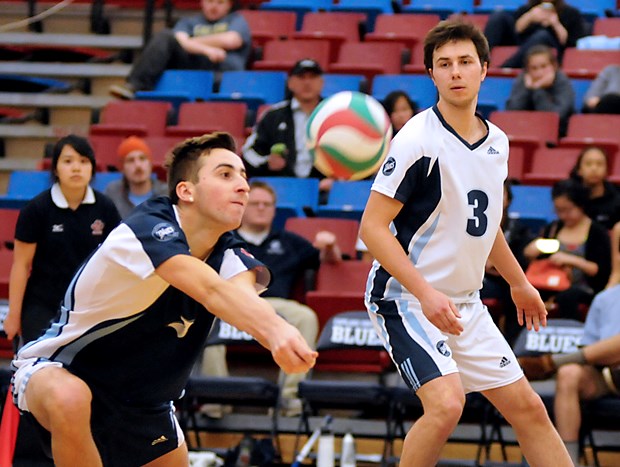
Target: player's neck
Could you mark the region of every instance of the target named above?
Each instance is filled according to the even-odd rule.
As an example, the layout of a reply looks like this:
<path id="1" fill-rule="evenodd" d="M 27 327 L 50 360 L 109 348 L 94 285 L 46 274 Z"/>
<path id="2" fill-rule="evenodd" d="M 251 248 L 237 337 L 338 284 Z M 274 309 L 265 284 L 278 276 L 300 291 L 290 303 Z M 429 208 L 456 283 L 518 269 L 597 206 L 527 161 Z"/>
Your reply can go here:
<path id="1" fill-rule="evenodd" d="M 188 242 L 192 256 L 202 259 L 205 259 L 210 253 L 221 236 L 232 228 L 228 228 L 208 222 L 201 216 L 196 216 L 193 210 L 179 208 L 179 212 L 178 210 L 182 228 Z"/>
<path id="2" fill-rule="evenodd" d="M 475 114 L 476 103 L 475 99 L 470 105 L 457 106 L 442 100 L 440 100 L 437 105 L 440 112 L 445 121 L 454 129 L 459 136 L 469 143 L 473 144 L 481 139 L 486 132 L 486 128 Z"/>

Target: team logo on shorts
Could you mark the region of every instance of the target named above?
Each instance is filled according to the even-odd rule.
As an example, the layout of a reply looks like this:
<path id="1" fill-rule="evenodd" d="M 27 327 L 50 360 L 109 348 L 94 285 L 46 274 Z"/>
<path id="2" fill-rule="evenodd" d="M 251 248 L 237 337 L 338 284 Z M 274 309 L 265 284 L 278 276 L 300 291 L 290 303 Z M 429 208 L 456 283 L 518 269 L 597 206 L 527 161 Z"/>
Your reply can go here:
<path id="1" fill-rule="evenodd" d="M 439 352 L 446 357 L 449 357 L 451 354 L 450 350 L 448 346 L 444 340 L 437 342 L 436 347 Z"/>
<path id="2" fill-rule="evenodd" d="M 178 237 L 179 233 L 177 229 L 170 223 L 160 223 L 155 226 L 152 231 L 153 237 L 158 241 L 162 242 L 166 242 Z"/>
<path id="3" fill-rule="evenodd" d="M 393 157 L 389 157 L 385 162 L 382 169 L 382 173 L 387 176 L 393 173 L 395 169 L 396 165 L 396 161 Z"/>

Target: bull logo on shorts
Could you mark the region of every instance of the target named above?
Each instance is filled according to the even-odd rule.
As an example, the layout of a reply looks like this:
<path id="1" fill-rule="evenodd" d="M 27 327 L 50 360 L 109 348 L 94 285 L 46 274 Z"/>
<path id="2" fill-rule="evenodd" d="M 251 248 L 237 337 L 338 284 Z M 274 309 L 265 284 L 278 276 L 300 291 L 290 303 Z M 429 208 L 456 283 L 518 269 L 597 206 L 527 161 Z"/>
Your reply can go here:
<path id="1" fill-rule="evenodd" d="M 444 340 L 437 342 L 436 347 L 439 352 L 440 353 L 446 357 L 449 357 L 451 354 L 450 350 L 448 346 Z"/>

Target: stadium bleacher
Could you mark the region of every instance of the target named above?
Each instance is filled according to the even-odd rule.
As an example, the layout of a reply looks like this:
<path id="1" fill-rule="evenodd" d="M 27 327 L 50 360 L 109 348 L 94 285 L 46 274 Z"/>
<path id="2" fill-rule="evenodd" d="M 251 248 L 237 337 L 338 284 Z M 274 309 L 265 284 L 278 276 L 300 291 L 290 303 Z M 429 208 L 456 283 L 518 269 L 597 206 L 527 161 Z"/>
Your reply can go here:
<path id="1" fill-rule="evenodd" d="M 50 183 L 39 171 L 47 145 L 70 131 L 90 136 L 104 170 L 116 164 L 115 148 L 122 136 L 136 132 L 147 136 L 157 147 L 156 159 L 161 165 L 165 152 L 178 140 L 194 133 L 224 129 L 233 132 L 238 143 L 243 143 L 249 125 L 253 124 L 260 109 L 285 97 L 286 74 L 296 58 L 312 52 L 325 68 L 326 96 L 341 89 L 362 90 L 380 99 L 389 92 L 404 87 L 422 108 L 432 105 L 437 98 L 431 81 L 425 73 L 420 45 L 426 31 L 440 19 L 455 14 L 483 25 L 490 13 L 498 8 L 510 10 L 522 5 L 524 0 L 419 1 L 367 2 L 323 0 L 246 0 L 243 13 L 255 32 L 253 40 L 254 55 L 247 72 L 222 80 L 222 87 L 205 79 L 200 94 L 178 84 L 162 83 L 162 88 L 139 98 L 173 103 L 154 131 L 147 131 L 145 115 L 153 116 L 152 111 L 135 113 L 124 130 L 115 116 L 113 129 L 107 121 L 105 107 L 118 105 L 107 93 L 108 85 L 123 83 L 131 68 L 131 59 L 141 52 L 146 32 L 160 30 L 177 17 L 197 9 L 195 1 L 157 2 L 151 23 L 145 24 L 145 2 L 107 0 L 99 17 L 94 17 L 90 2 L 77 1 L 60 14 L 41 21 L 41 33 L 23 26 L 19 31 L 0 32 L 0 105 L 16 111 L 44 110 L 48 120 L 0 124 L 0 181 L 6 194 L 0 197 L 0 223 L 5 229 L 14 226 L 16 209 Z M 550 185 L 571 168 L 579 148 L 598 143 L 610 151 L 612 183 L 620 183 L 620 153 L 615 115 L 600 123 L 588 122 L 588 116 L 580 113 L 584 94 L 600 69 L 610 63 L 620 63 L 620 51 L 587 51 L 570 48 L 562 66 L 576 87 L 576 113 L 571 119 L 566 138 L 532 142 L 532 134 L 549 128 L 547 124 L 533 124 L 529 116 L 518 117 L 515 126 L 525 128 L 525 135 L 515 135 L 510 142 L 515 145 L 509 164 L 509 175 L 522 183 L 515 189 L 511 213 L 536 229 L 554 217 L 549 194 Z M 519 70 L 500 68 L 501 61 L 514 49 L 493 50 L 490 71 L 480 94 L 479 110 L 487 117 L 494 111 L 503 113 L 510 86 Z M 322 326 L 337 312 L 363 308 L 363 284 L 355 290 L 312 290 L 307 301 L 319 308 Z M 370 185 L 362 181 L 347 202 L 332 199 L 326 206 L 318 206 L 318 185 L 312 195 L 312 208 L 321 216 L 359 221 Z M 620 18 L 604 16 L 619 11 L 620 1 L 602 0 L 595 2 L 574 2 L 593 18 L 593 34 L 620 37 Z M 0 300 L 8 297 L 8 273 L 13 253 L 5 246 L 13 239 L 4 229 L 0 239 Z M 0 1 L 0 26 L 27 16 L 26 1 Z M 287 218 L 303 218 L 309 210 L 282 197 L 278 221 L 282 226 Z M 351 261 L 349 270 L 322 271 L 321 278 L 332 273 L 332 281 L 342 281 L 347 274 L 364 279 L 360 264 Z M 260 75 L 265 69 L 274 73 L 269 94 L 267 86 L 252 79 L 253 89 L 241 89 L 242 78 Z M 212 117 L 209 107 L 235 109 L 238 126 Z M 107 25 L 108 34 L 94 34 L 92 21 Z M 102 176 L 97 189 L 102 189 L 105 180 L 119 176 L 111 172 Z M 205 119 L 199 123 L 193 110 L 204 113 Z M 608 465 L 620 465 L 618 454 Z M 387 11 L 395 3 L 401 12 Z M 302 48 L 311 41 L 317 48 Z M 589 427 L 599 427 L 591 417 Z M 610 449 L 620 447 L 616 441 Z"/>

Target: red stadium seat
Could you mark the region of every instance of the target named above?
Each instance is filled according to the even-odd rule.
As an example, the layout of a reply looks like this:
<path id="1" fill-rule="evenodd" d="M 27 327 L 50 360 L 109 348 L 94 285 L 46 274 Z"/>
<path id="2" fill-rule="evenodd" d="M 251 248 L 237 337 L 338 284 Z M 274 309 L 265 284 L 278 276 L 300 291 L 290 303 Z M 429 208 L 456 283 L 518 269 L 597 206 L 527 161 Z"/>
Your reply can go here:
<path id="1" fill-rule="evenodd" d="M 296 13 L 288 11 L 282 11 L 252 10 L 244 9 L 239 11 L 248 23 L 252 36 L 252 43 L 254 47 L 261 47 L 269 40 L 290 38 L 294 34 L 296 26 Z"/>
<path id="2" fill-rule="evenodd" d="M 166 136 L 174 136 L 180 139 L 204 134 L 216 131 L 225 131 L 235 136 L 242 137 L 245 135 L 245 124 L 247 112 L 247 105 L 243 102 L 190 102 L 181 104 L 178 116 L 178 124 L 166 127 Z"/>
<path id="3" fill-rule="evenodd" d="M 570 78 L 594 78 L 608 65 L 614 63 L 620 63 L 620 50 L 584 50 L 573 48 L 566 48 L 562 62 L 562 69 Z"/>
<path id="4" fill-rule="evenodd" d="M 90 125 L 90 135 L 114 135 L 126 137 L 133 135 L 140 136 L 152 136 L 164 134 L 169 115 L 172 110 L 172 104 L 168 102 L 148 101 L 110 101 L 102 110 L 99 124 Z"/>
<path id="5" fill-rule="evenodd" d="M 402 67 L 402 53 L 405 45 L 398 43 L 379 43 L 367 42 L 363 43 L 347 42 L 342 45 L 337 61 L 333 63 L 329 66 L 329 72 L 333 73 L 354 74 L 359 74 L 364 75 L 370 87 L 373 77 L 379 74 L 400 74 Z"/>
<path id="6" fill-rule="evenodd" d="M 554 112 L 534 111 L 505 111 L 495 111 L 490 114 L 489 120 L 503 130 L 507 135 L 509 139 L 511 147 L 520 146 L 525 150 L 524 156 L 526 161 L 530 159 L 534 151 L 539 147 L 554 146 L 558 145 L 559 123 L 559 118 L 558 114 Z"/>
<path id="7" fill-rule="evenodd" d="M 517 68 L 505 68 L 501 66 L 504 62 L 516 52 L 518 48 L 517 46 L 496 46 L 491 50 L 490 57 L 490 62 L 488 70 L 488 74 L 491 76 L 516 76 L 521 70 Z"/>
<path id="8" fill-rule="evenodd" d="M 338 58 L 340 49 L 343 43 L 348 42 L 359 42 L 360 38 L 360 25 L 366 21 L 366 15 L 362 13 L 346 12 L 309 12 L 304 15 L 301 29 L 293 35 L 297 39 L 310 39 L 329 40 L 331 45 L 330 50 L 330 62 L 334 62 Z"/>
<path id="9" fill-rule="evenodd" d="M 279 70 L 289 72 L 290 70 L 297 61 L 306 58 L 311 58 L 318 62 L 324 70 L 327 68 L 330 58 L 330 43 L 327 39 L 321 40 L 291 39 L 293 40 L 273 40 L 266 42 L 264 46 L 262 59 L 254 62 L 252 66 L 254 70 Z"/>
<path id="10" fill-rule="evenodd" d="M 560 139 L 560 147 L 584 148 L 593 145 L 602 147 L 607 151 L 609 156 L 613 158 L 614 154 L 618 151 L 620 144 L 618 137 L 618 128 L 620 128 L 620 115 L 594 114 L 575 114 L 570 117 L 567 130 L 567 135 Z"/>
<path id="11" fill-rule="evenodd" d="M 440 21 L 439 15 L 433 14 L 379 14 L 376 19 L 374 30 L 372 33 L 367 33 L 364 37 L 364 41 L 368 42 L 383 41 L 403 43 L 410 48 L 417 44 L 422 43 L 427 32 Z"/>
<path id="12" fill-rule="evenodd" d="M 285 229 L 295 233 L 307 239 L 308 241 L 313 242 L 316 235 L 319 231 L 330 231 L 336 235 L 338 245 L 343 254 L 348 256 L 351 259 L 356 259 L 357 252 L 356 249 L 359 227 L 359 221 L 350 219 L 324 218 L 318 217 L 291 217 L 286 220 Z"/>
<path id="13" fill-rule="evenodd" d="M 0 208 L 0 249 L 12 249 L 15 236 L 15 229 L 19 213 L 19 209 L 12 209 Z"/>
<path id="14" fill-rule="evenodd" d="M 365 309 L 364 300 L 365 287 L 370 266 L 369 262 L 358 260 L 349 260 L 334 264 L 326 263 L 321 264 L 317 274 L 316 289 L 306 292 L 306 304 L 316 312 L 321 330 L 328 319 L 337 313 L 349 310 L 360 310 Z"/>
<path id="15" fill-rule="evenodd" d="M 620 37 L 620 17 L 597 17 L 594 21 L 592 35 L 601 35 L 611 37 Z"/>
<path id="16" fill-rule="evenodd" d="M 558 181 L 568 178 L 570 172 L 577 160 L 580 150 L 575 148 L 543 148 L 536 149 L 533 155 L 530 170 L 523 175 L 523 182 L 532 185 L 550 185 Z"/>

